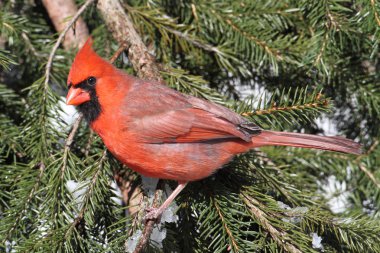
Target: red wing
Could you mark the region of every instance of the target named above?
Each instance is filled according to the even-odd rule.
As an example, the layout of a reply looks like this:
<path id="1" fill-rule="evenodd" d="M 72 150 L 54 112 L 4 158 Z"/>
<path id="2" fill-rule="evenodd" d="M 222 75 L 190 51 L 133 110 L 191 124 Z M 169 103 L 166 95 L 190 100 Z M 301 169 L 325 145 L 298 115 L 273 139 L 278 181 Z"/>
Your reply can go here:
<path id="1" fill-rule="evenodd" d="M 239 138 L 247 140 L 247 136 L 238 129 L 234 124 L 216 116 L 213 114 L 200 109 L 190 108 L 186 108 L 181 110 L 174 110 L 147 116 L 135 120 L 133 126 L 128 129 L 140 137 L 141 141 L 149 143 L 192 142 L 201 142 L 220 139 L 233 138 Z"/>

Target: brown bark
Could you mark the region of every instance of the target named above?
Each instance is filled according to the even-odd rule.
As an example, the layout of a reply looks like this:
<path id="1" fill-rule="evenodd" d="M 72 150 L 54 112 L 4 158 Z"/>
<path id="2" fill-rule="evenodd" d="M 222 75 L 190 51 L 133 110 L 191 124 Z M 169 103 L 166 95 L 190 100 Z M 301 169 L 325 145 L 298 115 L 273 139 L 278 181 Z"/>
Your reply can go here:
<path id="1" fill-rule="evenodd" d="M 61 33 L 65 29 L 67 21 L 76 14 L 78 10 L 74 0 L 42 0 L 43 5 L 44 5 L 55 28 L 58 33 Z M 67 50 L 74 47 L 81 47 L 86 41 L 89 34 L 87 26 L 82 18 L 78 18 L 72 30 L 71 28 L 66 34 L 63 44 L 64 48 Z"/>
<path id="2" fill-rule="evenodd" d="M 161 82 L 163 80 L 159 72 L 159 69 L 155 62 L 154 57 L 149 52 L 147 48 L 133 26 L 133 23 L 118 0 L 99 0 L 97 6 L 101 13 L 105 22 L 116 40 L 121 44 L 125 44 L 128 50 L 128 56 L 138 76 L 143 79 Z"/>

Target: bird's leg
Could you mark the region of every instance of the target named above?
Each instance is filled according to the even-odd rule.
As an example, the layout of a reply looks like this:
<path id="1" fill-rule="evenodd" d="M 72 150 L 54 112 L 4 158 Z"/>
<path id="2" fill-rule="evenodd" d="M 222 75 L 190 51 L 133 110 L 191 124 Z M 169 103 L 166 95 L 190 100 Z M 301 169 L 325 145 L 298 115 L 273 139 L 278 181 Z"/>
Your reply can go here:
<path id="1" fill-rule="evenodd" d="M 188 182 L 178 182 L 178 186 L 176 188 L 165 201 L 159 208 L 149 208 L 147 211 L 147 213 L 144 218 L 146 220 L 153 220 L 158 218 L 163 212 L 172 202 L 176 197 L 186 186 Z"/>

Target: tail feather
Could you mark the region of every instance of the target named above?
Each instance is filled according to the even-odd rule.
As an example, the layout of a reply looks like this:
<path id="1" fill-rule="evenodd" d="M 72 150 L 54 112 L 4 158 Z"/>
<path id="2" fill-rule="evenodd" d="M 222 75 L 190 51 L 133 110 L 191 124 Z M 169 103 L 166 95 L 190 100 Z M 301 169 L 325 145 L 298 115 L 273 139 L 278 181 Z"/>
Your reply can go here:
<path id="1" fill-rule="evenodd" d="M 310 148 L 340 152 L 354 154 L 362 154 L 362 146 L 358 143 L 343 137 L 334 137 L 305 134 L 298 133 L 284 132 L 269 131 L 263 130 L 260 134 L 253 137 L 252 138 L 253 147 L 270 146 L 274 145 L 279 146 L 290 146 L 295 147 Z"/>

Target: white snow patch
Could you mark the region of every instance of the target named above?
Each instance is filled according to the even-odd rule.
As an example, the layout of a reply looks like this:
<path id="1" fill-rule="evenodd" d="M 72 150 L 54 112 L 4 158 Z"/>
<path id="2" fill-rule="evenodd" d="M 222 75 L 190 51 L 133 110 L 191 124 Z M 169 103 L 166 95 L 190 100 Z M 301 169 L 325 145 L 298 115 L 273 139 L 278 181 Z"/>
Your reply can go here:
<path id="1" fill-rule="evenodd" d="M 324 135 L 330 136 L 334 136 L 338 135 L 338 131 L 339 132 L 335 123 L 332 119 L 328 118 L 325 114 L 323 114 L 315 120 L 315 122 L 319 128 L 321 128 L 323 131 Z"/>
<path id="2" fill-rule="evenodd" d="M 147 193 L 148 198 L 149 196 L 149 200 L 153 199 L 154 195 L 158 182 L 159 179 L 155 178 L 148 177 L 142 176 L 141 175 L 142 183 L 142 187 Z"/>
<path id="3" fill-rule="evenodd" d="M 111 197 L 112 200 L 117 204 L 121 206 L 122 204 L 122 194 L 120 190 L 115 181 L 112 181 L 111 185 L 113 193 L 117 196 L 115 197 Z"/>
<path id="4" fill-rule="evenodd" d="M 137 230 L 131 237 L 129 237 L 125 244 L 126 251 L 129 252 L 133 252 L 135 249 L 140 238 L 142 234 L 142 232 L 141 230 Z"/>
<path id="5" fill-rule="evenodd" d="M 292 208 L 288 205 L 280 201 L 277 201 L 278 206 L 282 209 L 289 210 Z"/>
<path id="6" fill-rule="evenodd" d="M 71 126 L 74 122 L 76 118 L 75 115 L 77 112 L 74 106 L 72 106 L 66 105 L 66 101 L 65 103 L 66 98 L 64 97 L 60 97 L 60 99 L 58 103 L 59 107 L 63 110 L 61 111 L 59 111 L 59 118 L 63 120 L 68 126 Z"/>
<path id="7" fill-rule="evenodd" d="M 328 177 L 327 182 L 326 184 L 321 184 L 319 181 L 318 183 L 320 186 L 326 199 L 331 199 L 327 202 L 330 208 L 333 213 L 341 213 L 343 212 L 350 206 L 348 198 L 349 197 L 349 193 L 347 190 L 347 185 L 345 181 L 339 182 L 334 175 L 332 175 Z"/>
<path id="8" fill-rule="evenodd" d="M 155 226 L 152 231 L 152 233 L 150 237 L 151 240 L 155 242 L 157 247 L 161 249 L 163 248 L 162 242 L 166 237 L 166 232 L 167 232 L 165 227 L 161 226 Z"/>
<path id="9" fill-rule="evenodd" d="M 312 247 L 315 249 L 322 249 L 323 251 L 322 239 L 323 238 L 317 235 L 319 234 L 315 233 L 312 233 Z"/>

